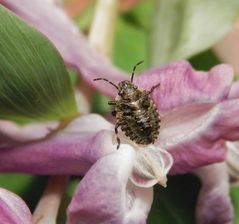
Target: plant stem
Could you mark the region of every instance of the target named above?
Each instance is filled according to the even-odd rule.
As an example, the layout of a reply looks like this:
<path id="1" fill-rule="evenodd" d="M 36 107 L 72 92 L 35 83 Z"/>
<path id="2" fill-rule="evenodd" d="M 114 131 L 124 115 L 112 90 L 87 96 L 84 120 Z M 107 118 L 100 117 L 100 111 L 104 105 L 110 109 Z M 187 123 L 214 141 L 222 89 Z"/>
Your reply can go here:
<path id="1" fill-rule="evenodd" d="M 238 43 L 239 35 L 239 19 L 238 19 L 232 28 L 232 30 L 222 39 L 214 45 L 213 50 L 220 59 L 224 62 L 228 63 L 232 65 L 234 69 L 237 74 L 239 73 L 239 47 Z"/>
<path id="2" fill-rule="evenodd" d="M 115 29 L 118 12 L 118 10 L 119 0 L 98 0 L 97 3 L 93 22 L 91 28 L 89 36 L 89 40 L 92 45 L 96 50 L 105 55 L 109 57 L 111 56 L 112 52 L 112 48 L 113 46 Z"/>
<path id="3" fill-rule="evenodd" d="M 33 218 L 32 223 L 35 224 L 52 224 L 56 223 L 56 220 L 62 197 L 65 191 L 68 181 L 68 177 L 66 176 L 52 176 L 50 178 L 44 193 L 39 202 L 33 214 Z"/>

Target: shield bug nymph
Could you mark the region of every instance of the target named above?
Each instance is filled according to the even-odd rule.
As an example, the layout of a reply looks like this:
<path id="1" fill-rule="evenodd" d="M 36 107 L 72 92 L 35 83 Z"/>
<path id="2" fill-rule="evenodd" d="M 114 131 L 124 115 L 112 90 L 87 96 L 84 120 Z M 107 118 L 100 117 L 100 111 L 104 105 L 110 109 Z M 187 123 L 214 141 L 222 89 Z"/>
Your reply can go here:
<path id="1" fill-rule="evenodd" d="M 128 137 L 134 142 L 141 145 L 146 145 L 153 144 L 159 135 L 160 123 L 160 116 L 158 111 L 150 95 L 153 91 L 156 88 L 161 84 L 159 83 L 153 87 L 148 91 L 139 88 L 133 83 L 135 68 L 140 64 L 144 62 L 140 60 L 134 67 L 131 76 L 131 80 L 126 80 L 121 82 L 117 85 L 106 79 L 102 78 L 97 78 L 93 81 L 103 80 L 111 84 L 118 90 L 118 94 L 114 101 L 109 101 L 108 104 L 114 106 L 114 110 L 112 111 L 112 115 L 116 117 L 115 131 L 117 138 L 117 150 L 120 145 L 120 140 L 118 136 L 118 128 L 120 127 L 124 134 Z"/>

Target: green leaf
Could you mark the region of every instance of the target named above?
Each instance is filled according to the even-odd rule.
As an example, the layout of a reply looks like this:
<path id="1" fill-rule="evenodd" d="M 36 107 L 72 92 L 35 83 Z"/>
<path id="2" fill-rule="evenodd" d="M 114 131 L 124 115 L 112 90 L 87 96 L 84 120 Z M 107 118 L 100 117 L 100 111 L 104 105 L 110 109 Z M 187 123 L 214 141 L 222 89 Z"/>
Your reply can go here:
<path id="1" fill-rule="evenodd" d="M 112 107 L 108 105 L 108 101 L 110 100 L 109 98 L 97 92 L 96 91 L 93 95 L 92 112 L 95 113 L 101 114 L 104 115 L 108 113 L 112 110 Z"/>
<path id="2" fill-rule="evenodd" d="M 212 50 L 207 50 L 195 56 L 190 59 L 190 63 L 191 63 L 194 69 L 199 70 L 209 70 L 214 66 L 220 63 L 219 59 L 216 56 L 213 52 Z"/>
<path id="3" fill-rule="evenodd" d="M 231 187 L 230 192 L 232 200 L 234 207 L 235 212 L 236 210 L 235 215 L 235 224 L 239 224 L 239 212 L 238 214 L 239 208 L 239 187 L 237 186 L 233 187 Z"/>
<path id="4" fill-rule="evenodd" d="M 67 72 L 63 61 L 56 49 L 45 36 L 29 26 L 24 22 L 0 5 L 0 119 L 7 119 L 23 123 L 35 120 L 41 121 L 43 120 L 60 119 L 66 117 L 72 116 L 76 114 L 76 105 L 73 92 Z"/>
<path id="5" fill-rule="evenodd" d="M 167 182 L 168 188 L 163 188 L 157 184 L 154 188 L 154 199 L 153 203 L 148 219 L 148 224 L 156 224 L 154 223 L 167 224 L 171 223 L 176 224 L 190 224 L 195 223 L 195 209 L 197 197 L 200 187 L 200 183 L 198 179 L 194 176 L 190 175 L 179 175 L 177 176 L 169 177 L 168 184 Z"/>
<path id="6" fill-rule="evenodd" d="M 169 1 L 167 0 L 159 0 L 156 9 L 151 32 L 150 53 L 150 63 L 153 65 L 159 65 L 167 63 L 177 59 L 188 58 L 211 47 L 214 43 L 224 36 L 231 28 L 234 21 L 239 14 L 239 1 L 237 0 L 174 0 Z"/>
<path id="7" fill-rule="evenodd" d="M 152 15 L 154 11 L 155 7 L 155 1 L 143 1 L 138 4 L 131 10 L 124 13 L 123 16 L 127 21 L 128 22 L 140 28 L 147 29 L 147 33 L 148 33 L 148 29 L 151 27 Z"/>
<path id="8" fill-rule="evenodd" d="M 145 30 L 141 28 L 136 27 L 135 25 L 126 20 L 121 17 L 118 20 L 117 28 L 115 38 L 116 36 L 115 42 L 114 51 L 113 49 L 114 54 L 113 56 L 115 64 L 123 69 L 127 71 L 132 72 L 133 66 L 138 62 L 141 60 L 144 60 L 144 63 L 137 68 L 137 73 L 138 73 L 144 69 L 147 65 L 147 51 L 146 47 L 147 39 L 147 34 Z"/>
<path id="9" fill-rule="evenodd" d="M 82 14 L 80 14 L 74 19 L 76 24 L 78 25 L 81 30 L 81 31 L 85 31 L 88 32 L 90 28 L 92 21 L 94 15 L 95 5 L 91 5 L 89 6 L 80 13 Z"/>

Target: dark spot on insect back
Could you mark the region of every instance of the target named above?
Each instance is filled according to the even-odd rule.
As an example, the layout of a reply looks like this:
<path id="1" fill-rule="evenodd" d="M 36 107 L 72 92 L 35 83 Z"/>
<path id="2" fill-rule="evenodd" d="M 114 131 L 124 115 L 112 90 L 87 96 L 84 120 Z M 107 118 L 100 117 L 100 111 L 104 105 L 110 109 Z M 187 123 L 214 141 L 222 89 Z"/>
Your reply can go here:
<path id="1" fill-rule="evenodd" d="M 148 128 L 145 128 L 141 131 L 142 135 L 147 137 L 150 136 L 151 136 L 152 130 L 152 128 L 150 127 L 146 127 Z"/>

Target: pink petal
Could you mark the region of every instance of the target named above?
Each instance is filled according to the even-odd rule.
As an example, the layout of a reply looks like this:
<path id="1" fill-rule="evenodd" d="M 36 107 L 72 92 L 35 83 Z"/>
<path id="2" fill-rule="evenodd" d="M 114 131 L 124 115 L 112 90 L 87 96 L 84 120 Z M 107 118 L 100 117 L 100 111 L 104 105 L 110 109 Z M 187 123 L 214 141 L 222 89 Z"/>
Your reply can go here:
<path id="1" fill-rule="evenodd" d="M 154 90 L 152 96 L 161 114 L 162 115 L 178 107 L 189 104 L 193 103 L 206 102 L 217 102 L 222 100 L 226 98 L 229 92 L 233 78 L 233 71 L 230 65 L 218 65 L 213 68 L 208 72 L 195 71 L 188 62 L 184 61 L 179 61 L 163 67 L 151 69 L 145 72 L 140 76 L 136 77 L 135 83 L 146 90 L 150 90 L 152 86 L 160 83 L 160 86 Z"/>
<path id="2" fill-rule="evenodd" d="M 216 223 L 220 224 L 233 223 L 233 217 L 234 217 L 232 204 L 230 199 L 229 192 L 229 180 L 227 170 L 225 163 L 220 163 L 201 168 L 197 172 L 197 174 L 200 178 L 202 182 L 202 188 L 200 192 L 197 204 L 196 211 L 196 218 L 198 224 L 207 224 Z"/>
<path id="3" fill-rule="evenodd" d="M 236 81 L 235 83 L 234 81 L 231 87 L 231 89 L 229 95 L 229 99 L 234 99 L 239 98 L 239 81 Z"/>
<path id="4" fill-rule="evenodd" d="M 14 122 L 5 120 L 0 120 L 0 148 L 13 146 L 23 142 L 27 143 L 28 141 L 39 140 L 45 138 L 50 135 L 57 131 L 60 126 L 61 126 L 59 121 L 53 121 L 37 123 L 32 123 L 24 125 L 20 125 Z M 88 103 L 83 95 L 80 91 L 76 91 L 75 94 L 76 102 L 77 100 L 78 111 L 80 114 L 84 114 L 89 113 L 89 103 Z"/>
<path id="5" fill-rule="evenodd" d="M 236 118 L 239 111 L 239 99 L 235 99 L 233 100 L 227 100 L 217 104 L 206 103 L 202 104 L 193 104 L 178 108 L 165 115 L 162 120 L 162 129 L 160 134 L 160 138 L 157 144 L 163 148 L 167 148 L 174 158 L 173 168 L 171 170 L 171 174 L 184 173 L 201 166 L 216 162 L 223 161 L 226 155 L 226 148 L 223 140 L 234 140 L 239 139 L 239 120 Z"/>
<path id="6" fill-rule="evenodd" d="M 68 223 L 71 224 L 77 223 L 78 224 L 90 224 L 94 223 L 101 224 L 105 223 L 112 224 L 140 224 L 146 223 L 146 219 L 152 202 L 152 189 L 147 189 L 139 188 L 131 184 L 128 180 L 132 171 L 133 165 L 135 158 L 135 151 L 131 146 L 122 144 L 119 150 L 104 157 L 97 161 L 87 173 L 82 180 L 79 185 L 72 200 L 68 209 Z"/>
<path id="7" fill-rule="evenodd" d="M 51 133 L 51 131 L 56 129 L 59 124 L 60 123 L 56 121 L 43 123 L 34 123 L 26 125 L 21 126 L 15 123 L 10 121 L 0 120 L 0 147 L 12 145 L 15 143 L 30 141 L 44 138 L 45 137 Z"/>
<path id="8" fill-rule="evenodd" d="M 31 220 L 32 218 L 31 213 L 29 209 L 25 203 L 20 197 L 13 193 L 2 188 L 0 188 L 0 217 L 1 223 L 8 224 L 32 224 Z"/>
<path id="9" fill-rule="evenodd" d="M 18 145 L 14 147 L 8 147 L 4 146 L 0 147 L 0 171 L 13 171 L 40 174 L 83 174 L 97 159 L 110 152 L 116 150 L 116 143 L 114 146 L 114 139 L 112 139 L 113 125 L 108 122 L 98 115 L 84 115 L 74 120 L 64 129 L 42 140 L 38 141 L 38 140 Z"/>
<path id="10" fill-rule="evenodd" d="M 0 147 L 0 171 L 11 172 L 9 171 L 25 172 L 37 174 L 83 174 L 88 170 L 90 166 L 103 156 L 111 152 L 116 150 L 116 139 L 114 131 L 114 126 L 99 116 L 91 114 L 80 117 L 71 122 L 66 128 L 43 139 L 21 143 L 18 142 L 14 145 L 8 146 L 2 144 Z M 147 187 L 152 186 L 158 182 L 164 186 L 166 183 L 166 176 L 172 165 L 172 159 L 169 153 L 158 148 L 151 146 L 148 148 L 141 148 L 129 142 L 129 140 L 125 137 L 121 136 L 121 144 L 125 143 L 132 144 L 137 153 L 137 161 L 135 162 L 134 177 L 134 181 L 139 186 Z"/>
<path id="11" fill-rule="evenodd" d="M 85 80 L 96 87 L 101 91 L 111 96 L 115 96 L 116 92 L 115 88 L 104 82 L 93 82 L 93 78 L 103 77 L 111 80 L 117 83 L 120 81 L 129 78 L 126 74 L 119 70 L 110 63 L 110 61 L 99 54 L 91 47 L 85 37 L 84 37 L 59 5 L 50 0 L 24 0 L 20 1 L 14 0 L 0 0 L 0 3 L 13 11 L 31 25 L 43 33 L 50 39 L 60 52 L 66 63 L 77 71 L 82 74 Z"/>

